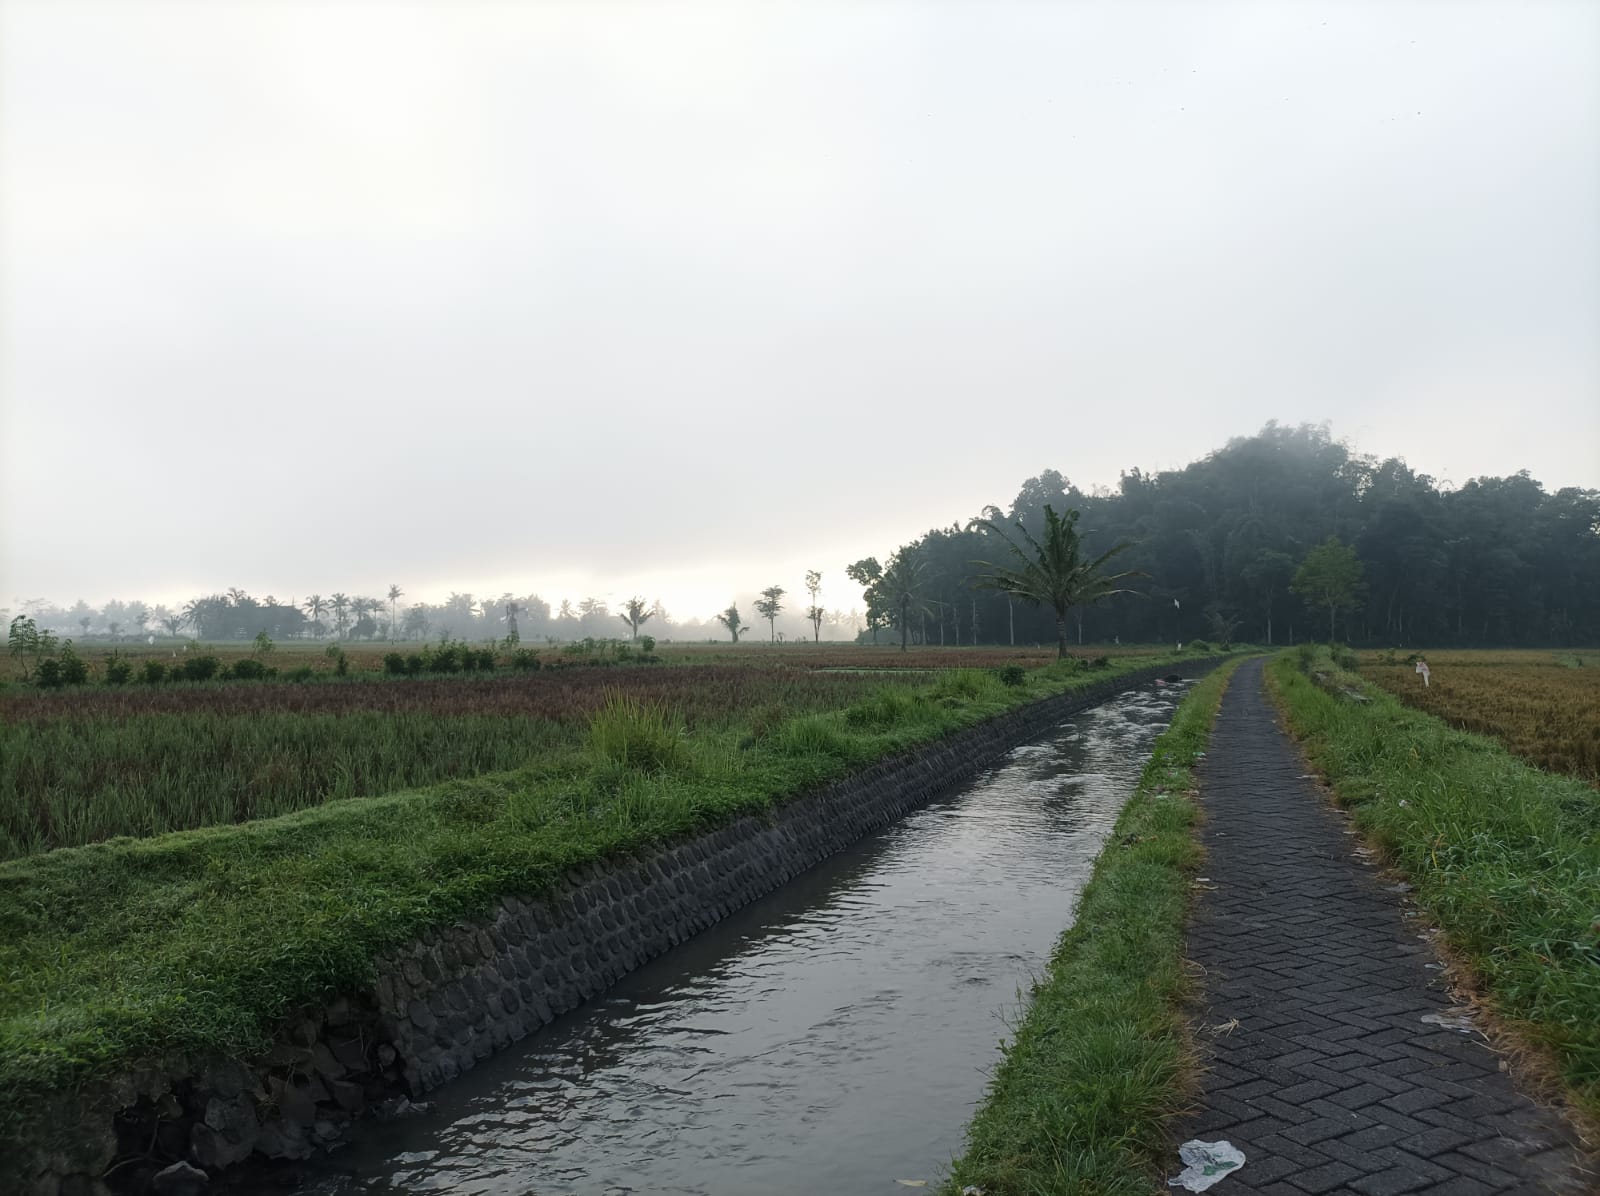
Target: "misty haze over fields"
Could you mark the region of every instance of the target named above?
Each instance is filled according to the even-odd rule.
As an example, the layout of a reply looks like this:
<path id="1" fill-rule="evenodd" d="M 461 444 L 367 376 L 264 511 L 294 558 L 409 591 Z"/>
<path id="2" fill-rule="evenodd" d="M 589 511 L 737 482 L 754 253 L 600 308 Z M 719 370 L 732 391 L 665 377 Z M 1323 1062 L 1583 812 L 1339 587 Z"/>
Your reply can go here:
<path id="1" fill-rule="evenodd" d="M 806 633 L 804 571 L 823 572 L 824 635 L 853 636 L 866 609 L 845 567 L 1012 501 L 1024 481 L 1054 469 L 1081 495 L 1120 494 L 1125 474 L 1176 470 L 1267 424 L 1322 424 L 1374 462 L 1398 456 L 1446 493 L 1526 469 L 1550 494 L 1600 483 L 1600 9 L 1581 4 L 1065 5 L 120 4 L 7 2 L 0 23 L 0 606 L 59 610 L 69 627 L 109 602 L 181 605 L 231 588 L 297 608 L 319 591 L 447 607 L 453 593 L 491 599 L 606 600 L 609 635 L 627 598 L 658 599 L 687 635 L 719 635 L 711 615 L 776 583 L 789 591 L 777 631 Z"/>

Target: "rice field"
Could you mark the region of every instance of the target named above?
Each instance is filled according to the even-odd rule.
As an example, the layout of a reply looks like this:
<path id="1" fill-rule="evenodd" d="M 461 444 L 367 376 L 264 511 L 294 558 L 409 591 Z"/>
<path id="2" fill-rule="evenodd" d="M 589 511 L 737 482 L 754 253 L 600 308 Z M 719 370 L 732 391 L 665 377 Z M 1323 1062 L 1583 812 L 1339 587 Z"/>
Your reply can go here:
<path id="1" fill-rule="evenodd" d="M 1518 651 L 1461 651 L 1423 653 L 1431 672 L 1426 687 L 1411 663 L 1390 653 L 1365 652 L 1359 657 L 1362 675 L 1412 706 L 1463 730 L 1490 736 L 1520 757 L 1547 771 L 1569 775 L 1600 786 L 1600 650 Z"/>
<path id="2" fill-rule="evenodd" d="M 16 685 L 0 690 L 0 861 L 122 836 L 136 837 L 274 817 L 342 798 L 367 797 L 551 761 L 580 742 L 594 713 L 613 695 L 669 712 L 686 734 L 747 736 L 803 715 L 843 708 L 882 688 L 926 684 L 929 668 L 1047 664 L 1052 651 L 873 649 L 816 646 L 676 652 L 677 665 L 586 666 L 446 677 L 324 679 L 308 684 L 285 681 L 94 686 L 46 692 Z"/>
<path id="3" fill-rule="evenodd" d="M 612 693 L 671 710 L 689 732 L 837 708 L 884 684 L 912 684 L 923 674 L 824 673 L 711 665 L 690 667 L 585 668 L 490 677 L 196 685 L 0 692 L 0 860 L 124 835 L 139 836 L 277 816 L 335 799 L 368 796 L 521 767 L 577 741 L 591 716 Z"/>

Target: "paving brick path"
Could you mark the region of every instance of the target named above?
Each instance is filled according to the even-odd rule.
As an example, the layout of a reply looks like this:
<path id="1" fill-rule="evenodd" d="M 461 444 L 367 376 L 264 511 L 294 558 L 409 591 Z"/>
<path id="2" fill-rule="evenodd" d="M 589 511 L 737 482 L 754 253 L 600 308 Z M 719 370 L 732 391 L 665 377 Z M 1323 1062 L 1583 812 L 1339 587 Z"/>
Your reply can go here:
<path id="1" fill-rule="evenodd" d="M 1247 1156 L 1245 1166 L 1210 1190 L 1218 1196 L 1248 1190 L 1282 1196 L 1345 1192 L 1376 1196 L 1414 1192 L 1471 1196 L 1483 1193 L 1580 1193 L 1598 1190 L 1559 1117 L 1517 1093 L 1480 1036 L 1426 1024 L 1423 1016 L 1444 1013 L 1451 1003 L 1432 952 L 1392 884 L 1358 858 L 1342 817 L 1328 808 L 1288 739 L 1276 725 L 1258 661 L 1243 665 L 1229 686 L 1200 776 L 1209 889 L 1201 890 L 1189 934 L 1189 956 L 1205 970 L 1196 1034 L 1208 1056 L 1199 1114 L 1178 1126 L 1180 1139 L 1229 1140 Z"/>

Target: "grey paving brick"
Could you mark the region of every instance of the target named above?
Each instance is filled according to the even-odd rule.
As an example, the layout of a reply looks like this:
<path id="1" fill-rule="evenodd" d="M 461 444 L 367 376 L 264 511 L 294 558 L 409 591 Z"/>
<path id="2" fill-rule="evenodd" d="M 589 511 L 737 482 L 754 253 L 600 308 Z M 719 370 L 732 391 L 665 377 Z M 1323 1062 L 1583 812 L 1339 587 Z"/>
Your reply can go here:
<path id="1" fill-rule="evenodd" d="M 1480 1037 L 1439 1030 L 1420 1020 L 1450 1004 L 1439 975 L 1423 966 L 1434 958 L 1379 870 L 1357 861 L 1345 819 L 1328 807 L 1262 694 L 1261 666 L 1252 662 L 1235 674 L 1200 772 L 1200 799 L 1207 815 L 1200 832 L 1214 889 L 1200 893 L 1189 930 L 1188 954 L 1204 968 L 1204 991 L 1193 1014 L 1200 1025 L 1240 1019 L 1233 1034 L 1199 1037 L 1210 1056 L 1196 1115 L 1175 1128 L 1180 1142 L 1202 1125 L 1207 1138 L 1228 1138 L 1246 1152 L 1246 1166 L 1225 1181 L 1228 1190 L 1300 1196 L 1352 1191 L 1362 1196 L 1479 1196 L 1486 1193 L 1587 1191 L 1581 1156 L 1560 1117 L 1519 1095 Z"/>

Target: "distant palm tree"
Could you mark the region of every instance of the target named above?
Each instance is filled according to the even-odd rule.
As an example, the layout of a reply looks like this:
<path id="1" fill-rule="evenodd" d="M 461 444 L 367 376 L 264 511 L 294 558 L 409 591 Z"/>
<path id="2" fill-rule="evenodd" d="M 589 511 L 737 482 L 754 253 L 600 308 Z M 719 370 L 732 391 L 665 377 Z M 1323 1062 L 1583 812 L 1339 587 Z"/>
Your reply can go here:
<path id="1" fill-rule="evenodd" d="M 731 604 L 726 610 L 716 615 L 717 621 L 730 631 L 733 643 L 738 644 L 740 632 L 746 628 L 736 604 Z"/>
<path id="2" fill-rule="evenodd" d="M 330 599 L 330 605 L 335 617 L 336 637 L 343 638 L 345 629 L 348 624 L 348 615 L 351 605 L 350 598 L 341 592 L 335 592 Z"/>
<path id="3" fill-rule="evenodd" d="M 313 620 L 313 630 L 320 639 L 324 629 L 320 618 L 327 608 L 324 598 L 319 594 L 313 594 L 302 604 L 304 609 Z"/>
<path id="4" fill-rule="evenodd" d="M 903 550 L 896 554 L 876 584 L 876 589 L 890 608 L 898 612 L 903 651 L 907 650 L 909 619 L 914 614 L 925 616 L 930 611 L 925 592 L 927 584 L 927 569 L 924 561 L 913 553 Z"/>
<path id="5" fill-rule="evenodd" d="M 351 600 L 351 610 L 355 617 L 357 632 L 363 634 L 370 639 L 376 634 L 376 623 L 369 617 L 382 607 L 382 600 L 373 597 L 359 596 Z M 364 633 L 362 629 L 365 622 L 366 626 Z"/>
<path id="6" fill-rule="evenodd" d="M 1007 566 L 985 561 L 974 562 L 989 571 L 976 579 L 977 587 L 1000 591 L 1036 605 L 1046 605 L 1053 609 L 1058 636 L 1058 659 L 1067 657 L 1067 615 L 1074 607 L 1090 605 L 1113 594 L 1134 592 L 1117 586 L 1123 580 L 1145 575 L 1134 571 L 1106 575 L 1100 571 L 1108 560 L 1133 545 L 1123 541 L 1092 560 L 1085 559 L 1076 526 L 1080 512 L 1070 509 L 1062 517 L 1048 504 L 1044 506 L 1045 526 L 1042 539 L 1036 539 L 1019 521 L 1013 524 L 1020 542 L 989 518 L 974 523 L 997 535 L 1011 551 L 1012 561 Z"/>
<path id="7" fill-rule="evenodd" d="M 627 600 L 623 605 L 623 613 L 618 616 L 631 630 L 631 638 L 637 640 L 640 627 L 654 616 L 654 610 L 648 607 L 645 600 L 638 595 Z"/>
<path id="8" fill-rule="evenodd" d="M 403 596 L 404 592 L 398 584 L 391 584 L 388 590 L 387 596 L 391 606 L 390 639 L 398 638 L 398 628 L 397 601 Z"/>

